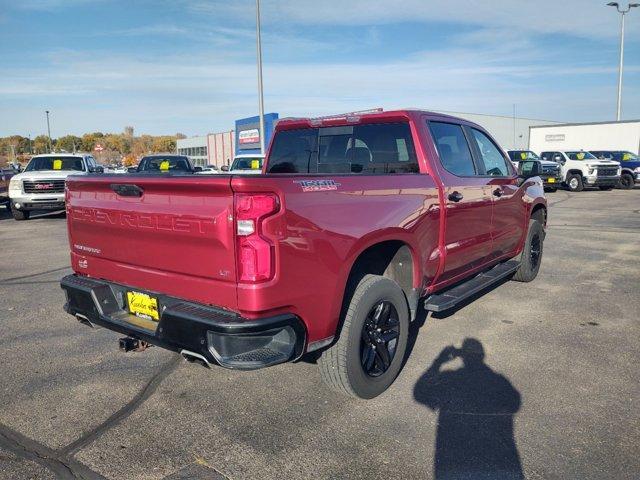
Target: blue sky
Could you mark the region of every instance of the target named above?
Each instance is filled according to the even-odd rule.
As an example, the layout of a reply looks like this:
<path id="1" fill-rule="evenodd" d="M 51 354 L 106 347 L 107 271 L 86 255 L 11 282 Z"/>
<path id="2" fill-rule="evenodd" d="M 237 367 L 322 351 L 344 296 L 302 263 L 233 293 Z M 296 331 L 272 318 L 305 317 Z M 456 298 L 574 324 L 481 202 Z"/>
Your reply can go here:
<path id="1" fill-rule="evenodd" d="M 262 0 L 265 109 L 286 116 L 319 115 L 376 107 L 414 107 L 452 111 L 511 115 L 514 102 L 519 116 L 562 121 L 597 121 L 615 118 L 619 29 L 619 15 L 603 1 L 436 0 Z M 45 131 L 44 110 L 52 110 L 52 137 L 93 131 L 121 131 L 125 125 L 134 125 L 137 134 L 185 133 L 189 136 L 233 128 L 233 119 L 257 114 L 254 0 L 218 1 L 190 0 L 120 1 L 98 0 L 0 0 L 0 135 L 18 134 L 35 136 Z M 640 118 L 640 7 L 627 15 L 623 119 Z"/>

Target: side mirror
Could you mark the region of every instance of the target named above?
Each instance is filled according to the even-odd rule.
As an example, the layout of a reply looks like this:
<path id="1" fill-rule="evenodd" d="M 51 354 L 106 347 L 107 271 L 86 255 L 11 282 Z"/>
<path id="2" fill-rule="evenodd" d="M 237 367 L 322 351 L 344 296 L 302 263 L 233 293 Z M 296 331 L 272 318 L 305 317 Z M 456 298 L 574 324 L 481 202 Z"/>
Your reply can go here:
<path id="1" fill-rule="evenodd" d="M 200 166 L 195 166 L 193 169 L 194 172 L 202 172 L 203 170 L 204 169 Z"/>
<path id="2" fill-rule="evenodd" d="M 227 165 L 222 165 L 221 168 L 222 171 L 227 172 L 229 171 L 229 166 Z"/>
<path id="3" fill-rule="evenodd" d="M 90 167 L 89 170 L 90 173 L 104 173 L 104 167 L 100 166 L 93 166 L 95 167 Z"/>
<path id="4" fill-rule="evenodd" d="M 564 163 L 564 160 L 562 156 L 558 155 L 557 155 L 553 157 L 553 161 L 559 163 Z"/>
<path id="5" fill-rule="evenodd" d="M 138 169 L 135 167 L 128 167 L 127 170 L 128 173 L 137 173 Z"/>
<path id="6" fill-rule="evenodd" d="M 542 167 L 540 161 L 536 160 L 528 160 L 519 162 L 518 175 L 522 180 L 538 176 L 542 173 Z"/>

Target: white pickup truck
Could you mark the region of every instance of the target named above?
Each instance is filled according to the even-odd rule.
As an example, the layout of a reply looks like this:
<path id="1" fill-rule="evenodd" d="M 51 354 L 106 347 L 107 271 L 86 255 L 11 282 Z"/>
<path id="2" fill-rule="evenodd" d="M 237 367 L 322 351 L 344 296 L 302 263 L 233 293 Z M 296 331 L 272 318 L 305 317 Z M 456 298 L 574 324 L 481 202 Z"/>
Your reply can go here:
<path id="1" fill-rule="evenodd" d="M 47 154 L 34 156 L 28 164 L 23 172 L 12 177 L 9 183 L 9 191 L 10 209 L 15 220 L 25 220 L 29 218 L 32 210 L 57 210 L 64 209 L 65 187 L 65 181 L 68 176 L 74 174 L 85 175 L 89 173 L 103 173 L 103 167 L 98 165 L 92 155 L 82 154 L 75 154 L 60 153 L 56 154 Z"/>
<path id="2" fill-rule="evenodd" d="M 585 151 L 546 151 L 539 154 L 543 160 L 552 161 L 559 163 L 561 167 L 561 175 L 564 183 L 570 191 L 578 192 L 589 186 L 599 187 L 602 190 L 609 190 L 615 187 L 619 183 L 621 172 L 620 163 L 609 160 L 600 160 L 590 153 Z"/>

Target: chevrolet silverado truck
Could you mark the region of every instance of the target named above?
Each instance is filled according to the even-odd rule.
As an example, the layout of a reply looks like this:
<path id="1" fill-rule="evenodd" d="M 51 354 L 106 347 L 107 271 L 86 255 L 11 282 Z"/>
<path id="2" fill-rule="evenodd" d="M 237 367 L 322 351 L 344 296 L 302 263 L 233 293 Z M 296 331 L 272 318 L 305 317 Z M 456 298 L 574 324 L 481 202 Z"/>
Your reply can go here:
<path id="1" fill-rule="evenodd" d="M 235 369 L 254 369 L 301 359 L 317 359 L 322 379 L 334 390 L 360 398 L 373 398 L 387 389 L 398 375 L 407 352 L 409 327 L 422 300 L 426 311 L 446 311 L 506 278 L 527 282 L 535 278 L 541 263 L 547 215 L 539 162 L 531 161 L 521 167 L 529 173 L 520 177 L 500 147 L 482 127 L 460 118 L 422 111 L 404 110 L 308 119 L 279 120 L 260 175 L 135 174 L 70 177 L 67 182 L 66 205 L 73 274 L 60 280 L 66 295 L 65 310 L 84 324 L 102 326 L 123 334 L 119 347 L 127 352 L 155 345 L 181 353 L 187 360 Z"/>
<path id="2" fill-rule="evenodd" d="M 540 154 L 542 160 L 557 162 L 560 166 L 563 183 L 570 191 L 577 192 L 581 191 L 586 187 L 592 186 L 597 187 L 602 190 L 610 190 L 618 184 L 620 180 L 621 172 L 620 163 L 606 159 L 600 160 L 590 153 L 585 151 L 547 151 Z"/>
<path id="3" fill-rule="evenodd" d="M 590 151 L 591 154 L 600 159 L 606 159 L 619 162 L 621 166 L 621 174 L 618 188 L 625 189 L 632 189 L 636 183 L 640 183 L 640 158 L 638 155 L 628 151 Z"/>
<path id="4" fill-rule="evenodd" d="M 65 188 L 65 181 L 71 174 L 86 175 L 90 173 L 103 173 L 103 167 L 98 165 L 92 155 L 80 154 L 62 154 L 47 154 L 34 156 L 27 165 L 23 172 L 13 176 L 9 183 L 9 189 L 10 209 L 15 220 L 28 220 L 32 211 L 37 210 L 64 210 Z"/>
<path id="5" fill-rule="evenodd" d="M 542 168 L 540 175 L 543 182 L 545 191 L 551 192 L 555 192 L 562 183 L 562 179 L 560 170 L 560 166 L 557 162 L 542 160 L 535 152 L 528 150 L 510 150 L 507 153 L 515 168 L 519 170 L 521 162 L 529 160 L 539 160 Z"/>

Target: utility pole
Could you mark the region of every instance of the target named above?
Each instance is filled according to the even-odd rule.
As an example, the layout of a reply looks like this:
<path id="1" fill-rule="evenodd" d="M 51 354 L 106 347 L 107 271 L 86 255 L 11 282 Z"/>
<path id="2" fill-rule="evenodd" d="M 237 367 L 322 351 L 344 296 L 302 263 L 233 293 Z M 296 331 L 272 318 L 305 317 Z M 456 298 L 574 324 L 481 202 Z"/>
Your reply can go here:
<path id="1" fill-rule="evenodd" d="M 259 106 L 259 117 L 260 139 L 260 144 L 261 154 L 265 155 L 265 137 L 264 112 L 263 86 L 262 67 L 262 54 L 261 43 L 260 20 L 260 0 L 256 0 L 256 20 L 257 58 L 258 80 Z"/>
<path id="2" fill-rule="evenodd" d="M 611 2 L 606 5 L 608 6 L 615 7 L 621 15 L 621 23 L 620 46 L 619 69 L 617 100 L 617 109 L 616 120 L 621 121 L 621 110 L 622 92 L 623 70 L 624 48 L 625 15 L 633 8 L 640 6 L 640 3 L 629 3 L 627 9 L 621 9 L 619 4 L 616 2 Z"/>
<path id="3" fill-rule="evenodd" d="M 48 110 L 45 111 L 46 115 L 47 126 L 49 145 L 49 153 L 52 153 L 52 142 L 50 130 L 50 124 L 49 117 L 50 111 Z"/>

